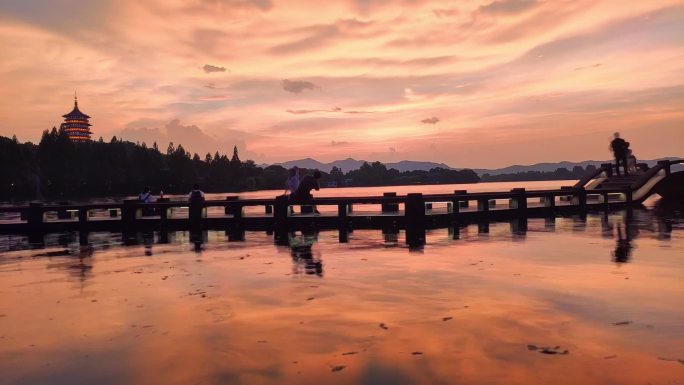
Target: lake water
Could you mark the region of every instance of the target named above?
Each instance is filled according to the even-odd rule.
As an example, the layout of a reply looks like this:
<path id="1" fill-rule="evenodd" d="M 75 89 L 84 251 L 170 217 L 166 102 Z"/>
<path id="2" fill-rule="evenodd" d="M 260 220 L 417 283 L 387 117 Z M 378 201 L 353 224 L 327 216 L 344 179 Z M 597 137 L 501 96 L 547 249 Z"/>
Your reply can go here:
<path id="1" fill-rule="evenodd" d="M 22 236 L 0 236 L 0 384 L 485 384 L 684 384 L 684 222 L 681 212 L 661 211 L 652 200 L 645 209 L 549 220 L 530 218 L 527 233 L 515 232 L 509 223 L 490 223 L 489 233 L 479 233 L 477 225 L 428 231 L 424 248 L 411 251 L 404 242 L 404 232 L 384 234 L 379 230 L 355 230 L 347 243 L 339 243 L 337 231 L 292 234 L 288 247 L 275 245 L 271 234 L 248 231 L 243 242 L 229 242 L 225 232 L 212 231 L 193 236 L 187 232 L 134 234 L 91 233 L 85 242 L 76 234 L 48 234 L 37 244 Z M 569 184 L 564 181 L 442 186 L 324 189 L 317 195 L 375 195 L 384 191 L 437 193 L 463 189 L 471 191 L 503 190 L 515 187 L 546 188 Z M 246 197 L 272 197 L 276 191 L 239 194 Z"/>

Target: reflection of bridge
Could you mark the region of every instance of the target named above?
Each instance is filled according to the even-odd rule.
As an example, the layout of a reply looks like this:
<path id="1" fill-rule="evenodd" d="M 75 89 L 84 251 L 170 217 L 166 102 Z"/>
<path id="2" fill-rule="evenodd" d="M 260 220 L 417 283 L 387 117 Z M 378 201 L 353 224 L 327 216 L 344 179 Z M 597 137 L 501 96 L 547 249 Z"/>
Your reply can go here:
<path id="1" fill-rule="evenodd" d="M 9 220 L 0 220 L 0 233 L 35 233 L 62 231 L 119 231 L 123 232 L 222 229 L 230 230 L 238 240 L 245 230 L 259 230 L 274 231 L 277 239 L 286 235 L 293 230 L 339 228 L 341 241 L 347 229 L 361 228 L 406 229 L 408 242 L 420 243 L 424 238 L 426 229 L 449 226 L 455 223 L 481 223 L 485 229 L 489 221 L 512 220 L 522 229 L 526 228 L 527 218 L 553 217 L 557 215 L 583 214 L 589 211 L 618 209 L 638 205 L 655 192 L 667 198 L 684 198 L 684 172 L 671 173 L 671 166 L 684 160 L 662 162 L 639 176 L 620 177 L 612 176 L 612 165 L 605 165 L 581 180 L 575 185 L 553 190 L 538 190 L 514 189 L 504 192 L 469 193 L 463 190 L 457 190 L 450 194 L 410 194 L 402 196 L 387 192 L 384 196 L 317 198 L 309 202 L 291 202 L 284 196 L 268 199 L 255 199 L 241 200 L 235 196 L 220 200 L 195 202 L 169 201 L 146 204 L 131 199 L 118 203 L 46 205 L 33 202 L 27 206 L 0 207 L 0 212 L 14 217 Z M 292 215 L 289 208 L 294 205 L 301 206 L 306 214 Z M 312 214 L 311 205 L 321 207 L 322 215 Z M 331 205 L 337 210 L 324 210 Z M 374 211 L 367 211 L 369 206 L 376 207 Z"/>

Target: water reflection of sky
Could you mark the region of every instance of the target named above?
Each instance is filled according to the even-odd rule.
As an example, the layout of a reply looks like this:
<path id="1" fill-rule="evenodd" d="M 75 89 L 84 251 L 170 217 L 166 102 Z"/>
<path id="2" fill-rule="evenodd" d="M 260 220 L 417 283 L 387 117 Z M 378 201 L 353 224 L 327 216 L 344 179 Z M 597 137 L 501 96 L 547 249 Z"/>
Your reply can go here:
<path id="1" fill-rule="evenodd" d="M 92 233 L 84 239 L 77 234 L 51 234 L 31 244 L 26 237 L 3 238 L 4 251 L 0 257 L 0 383 L 198 384 L 524 384 L 543 383 L 566 384 L 670 384 L 684 381 L 684 260 L 684 223 L 637 210 L 631 219 L 622 212 L 604 216 L 530 220 L 526 233 L 507 223 L 491 223 L 486 234 L 477 225 L 428 231 L 426 244 L 421 250 L 408 250 L 402 231 L 357 230 L 349 234 L 348 243 L 338 243 L 338 231 L 293 233 L 282 246 L 274 244 L 273 235 L 248 231 L 242 241 L 231 241 L 225 232 L 122 234 Z"/>

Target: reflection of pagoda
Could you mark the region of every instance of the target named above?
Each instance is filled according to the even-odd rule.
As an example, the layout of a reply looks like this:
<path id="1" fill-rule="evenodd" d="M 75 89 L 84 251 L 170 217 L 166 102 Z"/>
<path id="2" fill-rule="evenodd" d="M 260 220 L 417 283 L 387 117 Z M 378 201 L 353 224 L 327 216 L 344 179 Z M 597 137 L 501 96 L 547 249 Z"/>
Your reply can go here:
<path id="1" fill-rule="evenodd" d="M 90 126 L 88 119 L 91 117 L 79 111 L 76 94 L 74 100 L 74 108 L 70 113 L 63 115 L 66 121 L 60 125 L 60 130 L 63 130 L 72 141 L 80 142 L 89 141 L 92 133 L 89 128 Z"/>

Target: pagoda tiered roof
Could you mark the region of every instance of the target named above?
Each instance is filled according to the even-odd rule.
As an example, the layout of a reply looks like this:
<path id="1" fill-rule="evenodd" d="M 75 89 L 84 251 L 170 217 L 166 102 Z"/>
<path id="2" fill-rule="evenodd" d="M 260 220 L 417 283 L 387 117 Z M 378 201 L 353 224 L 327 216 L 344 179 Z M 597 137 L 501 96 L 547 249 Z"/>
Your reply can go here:
<path id="1" fill-rule="evenodd" d="M 90 119 L 91 117 L 81 112 L 78 107 L 77 100 L 75 100 L 73 110 L 67 114 L 63 115 L 64 118 L 68 120 L 83 120 Z"/>

